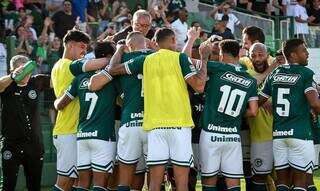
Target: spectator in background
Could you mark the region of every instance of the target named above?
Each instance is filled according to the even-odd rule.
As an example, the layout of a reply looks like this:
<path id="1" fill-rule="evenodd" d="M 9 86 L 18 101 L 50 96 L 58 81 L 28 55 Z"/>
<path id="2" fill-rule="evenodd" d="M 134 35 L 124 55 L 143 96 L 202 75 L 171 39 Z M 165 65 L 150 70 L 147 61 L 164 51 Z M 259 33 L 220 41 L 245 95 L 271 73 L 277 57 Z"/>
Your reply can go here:
<path id="1" fill-rule="evenodd" d="M 73 14 L 72 16 L 72 5 L 71 0 L 64 0 L 63 5 L 63 11 L 59 11 L 55 13 L 52 17 L 53 24 L 53 28 L 56 36 L 60 39 L 62 39 L 67 32 L 68 30 L 72 29 L 75 25 L 76 18 Z"/>
<path id="2" fill-rule="evenodd" d="M 87 11 L 86 13 L 88 6 L 88 0 L 72 0 L 72 14 L 79 18 L 80 23 L 79 21 L 78 25 L 80 30 L 86 32 L 87 30 L 87 23 L 86 23 L 88 20 L 87 15 Z"/>
<path id="3" fill-rule="evenodd" d="M 119 13 L 115 16 L 113 17 L 112 21 L 118 23 L 119 25 L 122 21 L 132 17 L 129 10 L 126 6 L 120 6 L 119 9 Z"/>
<path id="4" fill-rule="evenodd" d="M 283 12 L 284 16 L 295 16 L 295 5 L 297 5 L 297 0 L 282 0 Z"/>
<path id="5" fill-rule="evenodd" d="M 98 3 L 99 13 L 98 11 L 100 20 L 99 25 L 98 34 L 102 33 L 108 25 L 108 21 L 109 23 L 112 19 L 112 5 L 110 1 L 111 0 L 102 0 Z"/>
<path id="6" fill-rule="evenodd" d="M 270 1 L 271 0 L 248 0 L 247 9 L 249 11 L 254 11 L 260 13 L 269 14 L 267 15 L 271 16 Z"/>
<path id="7" fill-rule="evenodd" d="M 16 54 L 26 55 L 30 56 L 33 50 L 33 46 L 32 48 L 31 44 L 28 39 L 28 34 L 24 26 L 22 25 L 21 25 L 17 27 L 16 32 L 17 41 L 16 42 L 16 50 L 15 48 Z"/>
<path id="8" fill-rule="evenodd" d="M 233 33 L 232 35 L 230 28 L 229 30 L 226 25 L 227 23 L 228 18 L 227 17 L 229 16 L 225 15 L 222 18 L 222 20 L 217 21 L 214 26 L 214 28 L 212 32 L 212 35 L 216 35 L 220 36 L 224 39 L 234 39 Z"/>
<path id="9" fill-rule="evenodd" d="M 296 37 L 297 38 L 306 39 L 306 35 L 310 33 L 309 32 L 308 22 L 311 21 L 307 13 L 305 6 L 305 0 L 297 0 L 298 4 L 296 6 L 295 4 L 294 15 L 295 19 L 294 28 L 294 33 Z"/>
<path id="10" fill-rule="evenodd" d="M 108 25 L 108 26 L 102 34 L 99 34 L 101 35 L 97 37 L 97 41 L 101 41 L 105 39 L 106 37 L 115 35 L 116 31 L 116 24 L 112 22 L 111 21 Z"/>
<path id="11" fill-rule="evenodd" d="M 187 7 L 186 6 L 186 2 L 183 0 L 171 0 L 168 6 L 168 11 L 171 12 L 177 12 L 183 8 Z"/>
<path id="12" fill-rule="evenodd" d="M 178 12 L 178 17 L 171 25 L 172 28 L 175 33 L 176 38 L 177 42 L 177 51 L 181 51 L 185 44 L 187 38 L 188 26 L 187 22 L 188 16 L 188 10 L 187 12 L 186 8 L 181 8 Z"/>
<path id="13" fill-rule="evenodd" d="M 22 21 L 23 26 L 24 24 L 25 29 L 28 33 L 30 36 L 31 34 L 30 38 L 34 41 L 36 41 L 38 37 L 37 34 L 36 30 L 33 27 L 34 19 L 32 15 L 27 15 L 25 20 Z"/>
<path id="14" fill-rule="evenodd" d="M 236 3 L 237 1 L 236 5 L 237 7 L 243 9 L 247 9 L 248 0 L 237 0 Z"/>
<path id="15" fill-rule="evenodd" d="M 307 10 L 308 16 L 310 17 L 309 21 L 309 25 L 314 26 L 320 26 L 320 0 L 313 0 L 312 3 L 312 4 Z"/>
<path id="16" fill-rule="evenodd" d="M 58 11 L 62 10 L 61 5 L 63 4 L 64 0 L 46 0 L 46 7 L 49 12 L 49 15 L 52 16 L 52 14 Z"/>
<path id="17" fill-rule="evenodd" d="M 222 18 L 225 14 L 226 15 L 228 16 L 227 25 L 227 29 L 228 27 L 233 35 L 235 28 L 235 26 L 238 26 L 241 31 L 243 27 L 242 26 L 239 19 L 232 13 L 231 12 L 231 4 L 226 2 L 227 3 L 223 3 L 217 7 L 216 7 L 210 12 L 210 16 L 214 18 L 216 20 L 222 20 Z"/>

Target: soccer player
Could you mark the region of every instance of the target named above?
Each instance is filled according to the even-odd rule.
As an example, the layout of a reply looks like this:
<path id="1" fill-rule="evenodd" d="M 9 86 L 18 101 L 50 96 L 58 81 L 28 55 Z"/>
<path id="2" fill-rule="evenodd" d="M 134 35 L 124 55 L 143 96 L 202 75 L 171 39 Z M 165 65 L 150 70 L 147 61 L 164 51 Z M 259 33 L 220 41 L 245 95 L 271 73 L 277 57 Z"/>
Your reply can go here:
<path id="1" fill-rule="evenodd" d="M 53 141 L 57 151 L 57 172 L 58 174 L 56 183 L 53 190 L 65 190 L 76 189 L 71 187 L 78 175 L 76 168 L 77 162 L 77 154 L 76 135 L 78 122 L 79 108 L 79 100 L 76 98 L 62 110 L 58 111 L 56 122 L 53 131 Z M 87 48 L 90 41 L 90 37 L 87 34 L 77 30 L 69 30 L 63 39 L 64 47 L 64 51 L 63 56 L 54 66 L 51 73 L 51 79 L 56 98 L 60 98 L 72 81 L 76 74 L 72 73 L 73 68 L 77 68 L 79 65 L 75 63 L 71 68 L 72 61 L 83 58 L 86 53 Z M 92 61 L 88 61 L 83 65 L 82 70 L 94 70 L 94 68 L 103 68 L 107 63 L 107 58 L 100 58 Z"/>
<path id="2" fill-rule="evenodd" d="M 260 107 L 256 117 L 250 118 L 246 118 L 250 128 L 251 148 L 250 155 L 252 174 L 253 187 L 252 189 L 256 191 L 266 191 L 267 189 L 266 185 L 267 181 L 268 174 L 270 174 L 273 168 L 273 160 L 272 137 L 272 124 L 273 118 L 271 113 L 263 107 Z M 264 44 L 260 43 L 254 43 L 250 48 L 249 52 L 249 56 L 251 61 L 253 65 L 253 69 L 249 69 L 248 71 L 253 77 L 259 74 L 263 73 L 267 70 L 269 66 L 268 61 L 268 56 L 267 48 Z M 258 84 L 258 89 L 261 89 L 262 83 Z"/>
<path id="3" fill-rule="evenodd" d="M 320 103 L 317 91 L 313 86 L 313 71 L 305 67 L 308 63 L 308 52 L 303 40 L 297 39 L 291 39 L 283 43 L 283 52 L 287 62 L 286 64 L 280 66 L 269 75 L 265 82 L 264 89 L 260 92 L 259 101 L 259 105 L 263 104 L 268 98 L 272 97 L 273 115 L 273 142 L 274 164 L 277 174 L 277 191 L 287 191 L 292 183 L 293 190 L 306 190 L 307 186 L 307 175 L 312 173 L 314 166 L 315 153 L 312 139 L 310 111 L 311 107 L 318 114 L 320 110 Z M 292 182 L 290 176 L 292 172 Z"/>
<path id="4" fill-rule="evenodd" d="M 233 40 L 224 40 L 219 43 L 220 49 L 220 61 L 224 63 L 208 61 L 208 78 L 207 87 L 205 91 L 205 100 L 203 122 L 199 145 L 200 149 L 200 160 L 202 180 L 202 187 L 204 191 L 216 191 L 217 174 L 220 173 L 224 176 L 228 190 L 240 190 L 240 178 L 243 177 L 241 142 L 239 133 L 241 121 L 243 116 L 255 116 L 258 109 L 257 85 L 256 80 L 247 73 L 239 63 L 239 54 L 240 46 L 238 42 Z"/>
<path id="5" fill-rule="evenodd" d="M 203 67 L 197 74 L 195 67 L 188 61 L 188 57 L 184 54 L 176 52 L 176 40 L 174 32 L 168 28 L 160 28 L 155 35 L 155 39 L 161 49 L 155 53 L 145 56 L 141 56 L 122 64 L 110 61 L 111 67 L 109 71 L 112 75 L 127 74 L 138 74 L 143 72 L 144 108 L 143 128 L 148 132 L 148 152 L 147 161 L 150 171 L 150 183 L 149 190 L 159 191 L 162 183 L 166 164 L 170 160 L 173 165 L 176 185 L 176 190 L 181 191 L 188 190 L 188 181 L 189 167 L 192 166 L 193 160 L 191 141 L 191 127 L 195 126 L 192 121 L 191 110 L 187 88 L 185 81 L 194 89 L 201 93 L 204 89 L 206 77 L 206 63 L 210 53 L 210 49 L 206 46 L 200 47 Z M 114 57 L 118 54 L 123 54 L 120 48 Z"/>
<path id="6" fill-rule="evenodd" d="M 112 171 L 113 163 L 116 151 L 116 146 L 114 128 L 114 120 L 117 90 L 114 83 L 110 83 L 102 88 L 101 91 L 91 92 L 88 88 L 90 77 L 96 73 L 94 72 L 86 72 L 77 76 L 63 96 L 55 101 L 55 106 L 57 110 L 62 110 L 77 97 L 79 97 L 80 107 L 79 123 L 77 137 L 77 169 L 79 172 L 79 180 L 77 190 L 88 190 L 91 185 L 91 172 L 93 179 L 94 186 L 93 191 L 106 190 L 109 175 Z M 95 54 L 96 58 L 111 57 L 114 52 L 114 46 L 109 42 L 102 42 L 104 43 L 99 43 L 95 49 Z M 103 69 L 103 73 L 108 79 L 109 83 L 113 78 Z M 81 66 L 77 68 L 81 70 Z M 81 73 L 79 70 L 77 73 Z"/>
<path id="7" fill-rule="evenodd" d="M 119 163 L 119 185 L 118 190 L 125 190 L 129 189 L 140 190 L 143 188 L 144 176 L 146 170 L 146 166 L 144 158 L 147 156 L 147 133 L 142 129 L 143 113 L 143 94 L 142 83 L 143 77 L 141 73 L 134 75 L 119 76 L 116 80 L 120 85 L 120 90 L 123 94 L 123 99 L 121 122 L 121 126 L 119 130 L 119 136 L 117 148 L 117 155 Z M 123 63 L 141 55 L 147 55 L 153 52 L 146 49 L 146 42 L 143 33 L 139 32 L 130 32 L 126 39 L 126 45 L 129 50 L 129 52 L 112 59 L 117 61 Z M 93 92 L 99 89 L 109 80 L 102 72 L 91 77 L 90 88 Z M 134 176 L 136 171 L 139 175 Z M 137 185 L 133 185 L 136 181 Z"/>

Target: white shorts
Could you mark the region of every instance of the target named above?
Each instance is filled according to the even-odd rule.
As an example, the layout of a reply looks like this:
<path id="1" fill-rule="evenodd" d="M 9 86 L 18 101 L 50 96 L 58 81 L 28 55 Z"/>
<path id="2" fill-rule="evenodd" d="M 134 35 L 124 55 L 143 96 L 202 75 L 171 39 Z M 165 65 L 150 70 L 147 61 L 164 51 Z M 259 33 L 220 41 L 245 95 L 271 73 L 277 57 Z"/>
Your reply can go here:
<path id="1" fill-rule="evenodd" d="M 273 168 L 273 142 L 271 141 L 265 141 L 267 142 L 256 143 L 252 143 L 251 146 L 251 165 L 252 173 L 255 174 L 262 174 L 262 175 L 271 173 Z"/>
<path id="2" fill-rule="evenodd" d="M 276 170 L 284 169 L 290 167 L 294 168 L 298 170 L 303 171 L 310 174 L 313 170 L 315 161 L 315 154 L 314 145 L 312 140 L 304 140 L 293 138 L 284 138 L 280 139 L 274 139 L 273 141 L 274 165 Z"/>
<path id="3" fill-rule="evenodd" d="M 198 171 L 199 169 L 200 171 L 200 157 L 199 144 L 197 143 L 192 143 L 192 147 L 194 159 L 194 169 Z"/>
<path id="4" fill-rule="evenodd" d="M 160 128 L 154 129 L 148 132 L 148 148 L 147 165 L 163 165 L 167 164 L 169 160 L 174 165 L 190 167 L 193 167 L 193 157 L 191 139 L 191 128 L 187 128 L 181 127 L 183 128 Z"/>
<path id="5" fill-rule="evenodd" d="M 208 132 L 202 130 L 200 137 L 200 141 L 199 145 L 200 149 L 200 155 L 201 175 L 205 177 L 217 176 L 220 172 L 223 176 L 230 178 L 243 178 L 243 168 L 242 151 L 240 139 L 240 135 L 234 134 L 223 134 Z"/>
<path id="6" fill-rule="evenodd" d="M 117 159 L 121 162 L 125 164 L 136 164 L 142 156 L 146 156 L 147 154 L 148 149 L 147 145 L 148 143 L 147 134 L 143 129 L 143 128 L 139 126 L 135 127 L 127 127 L 123 125 L 123 126 L 120 127 L 119 132 L 119 137 L 117 145 Z"/>
<path id="7" fill-rule="evenodd" d="M 250 149 L 251 144 L 250 139 L 250 131 L 248 130 L 242 130 L 240 131 L 241 143 L 242 149 L 243 161 L 250 161 L 250 153 L 251 147 Z"/>
<path id="8" fill-rule="evenodd" d="M 76 134 L 71 134 L 67 135 L 55 135 L 53 138 L 53 142 L 55 147 L 57 151 L 57 163 L 56 161 L 57 169 L 57 174 L 61 176 L 65 176 L 73 178 L 77 178 L 78 176 L 77 167 L 76 169 L 77 161 L 77 138 Z"/>
<path id="9" fill-rule="evenodd" d="M 319 168 L 319 164 L 320 150 L 320 144 L 316 144 L 314 145 L 315 149 L 315 168 L 313 169 L 318 169 Z"/>
<path id="10" fill-rule="evenodd" d="M 86 139 L 82 140 L 78 140 L 77 142 L 78 152 L 78 158 L 77 167 L 78 171 L 92 169 L 92 171 L 99 172 L 103 172 L 112 173 L 113 164 L 116 152 L 116 142 L 107 141 L 103 140 L 95 139 Z"/>

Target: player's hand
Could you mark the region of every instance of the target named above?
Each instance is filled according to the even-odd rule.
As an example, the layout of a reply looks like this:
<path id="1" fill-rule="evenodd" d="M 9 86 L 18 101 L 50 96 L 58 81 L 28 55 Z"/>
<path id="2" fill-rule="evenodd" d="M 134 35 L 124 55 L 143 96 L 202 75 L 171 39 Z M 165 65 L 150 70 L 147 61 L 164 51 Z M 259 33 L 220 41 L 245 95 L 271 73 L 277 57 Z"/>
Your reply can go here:
<path id="1" fill-rule="evenodd" d="M 128 48 L 125 44 L 117 44 L 116 47 L 117 51 L 125 52 Z"/>
<path id="2" fill-rule="evenodd" d="M 44 21 L 44 25 L 46 26 L 50 26 L 51 22 L 52 22 L 50 18 L 51 17 L 46 17 Z"/>
<path id="3" fill-rule="evenodd" d="M 151 49 L 155 51 L 158 51 L 160 49 L 157 43 L 158 42 L 153 41 L 155 40 L 146 39 L 148 38 L 145 39 L 146 41 L 147 48 Z"/>
<path id="4" fill-rule="evenodd" d="M 211 43 L 210 43 L 206 41 L 206 42 L 201 43 L 200 47 L 199 48 L 199 53 L 201 58 L 204 59 L 208 60 L 209 57 L 211 53 L 212 47 L 211 48 Z"/>
<path id="5" fill-rule="evenodd" d="M 198 37 L 199 38 L 201 30 L 202 30 L 201 27 L 192 27 L 188 30 L 187 35 L 188 39 L 195 41 Z"/>
<path id="6" fill-rule="evenodd" d="M 272 115 L 272 104 L 270 100 L 268 100 L 261 106 L 271 115 Z"/>
<path id="7" fill-rule="evenodd" d="M 24 65 L 20 66 L 17 68 L 12 72 L 13 74 L 13 76 L 19 75 L 23 70 L 23 66 Z"/>

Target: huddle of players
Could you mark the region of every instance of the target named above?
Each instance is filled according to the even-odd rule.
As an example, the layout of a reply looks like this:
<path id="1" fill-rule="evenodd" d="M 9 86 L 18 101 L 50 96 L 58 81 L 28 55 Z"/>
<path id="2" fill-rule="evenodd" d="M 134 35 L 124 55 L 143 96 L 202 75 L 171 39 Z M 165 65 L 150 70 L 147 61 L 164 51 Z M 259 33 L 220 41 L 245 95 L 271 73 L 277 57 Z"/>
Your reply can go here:
<path id="1" fill-rule="evenodd" d="M 255 148 L 251 148 L 258 157 L 252 161 L 253 171 L 257 177 L 253 183 L 252 190 L 267 190 L 265 176 L 271 172 L 273 163 L 271 158 L 274 152 L 274 165 L 277 172 L 277 190 L 288 190 L 292 185 L 294 190 L 305 190 L 307 186 L 307 175 L 312 173 L 315 155 L 312 134 L 310 111 L 311 107 L 315 113 L 320 112 L 320 103 L 318 99 L 318 95 L 313 83 L 313 72 L 306 67 L 308 54 L 303 41 L 296 39 L 292 39 L 284 43 L 283 52 L 288 64 L 280 65 L 274 71 L 272 66 L 265 65 L 265 59 L 260 59 L 268 54 L 265 46 L 260 43 L 253 44 L 249 51 L 253 67 L 249 69 L 240 64 L 239 57 L 240 46 L 236 41 L 225 40 L 218 43 L 209 41 L 202 44 L 200 50 L 200 56 L 205 57 L 205 47 L 211 51 L 210 59 L 206 65 L 202 61 L 190 60 L 183 52 L 179 56 L 181 70 L 186 79 L 203 66 L 207 66 L 207 74 L 208 78 L 203 96 L 197 94 L 190 97 L 194 107 L 198 112 L 203 111 L 201 122 L 197 124 L 199 141 L 193 137 L 194 149 L 194 154 L 199 152 L 197 168 L 201 167 L 202 184 L 203 190 L 217 190 L 217 175 L 224 175 L 228 190 L 240 190 L 240 179 L 243 175 L 242 152 L 240 134 L 240 128 L 243 117 L 256 117 L 265 111 L 263 107 L 257 107 L 268 102 L 268 98 L 272 99 L 273 125 L 273 144 L 256 144 Z M 93 172 L 94 190 L 106 190 L 109 175 L 112 171 L 114 158 L 116 153 L 119 164 L 119 190 L 141 189 L 144 182 L 144 176 L 134 176 L 135 172 L 145 172 L 145 159 L 150 151 L 154 155 L 163 151 L 157 150 L 159 145 L 147 145 L 153 140 L 147 140 L 148 132 L 143 130 L 144 90 L 142 70 L 147 55 L 152 55 L 152 51 L 147 50 L 143 33 L 133 32 L 127 36 L 126 46 L 119 46 L 114 54 L 111 44 L 107 42 L 96 49 L 100 54 L 96 54 L 97 58 L 112 54 L 110 65 L 98 72 L 83 70 L 89 62 L 77 61 L 70 65 L 71 72 L 76 76 L 66 93 L 55 102 L 56 109 L 61 110 L 79 96 L 80 110 L 77 138 L 78 151 L 77 160 L 77 167 L 80 176 L 78 190 L 86 190 L 90 187 L 91 169 Z M 118 143 L 115 142 L 114 118 L 116 99 L 119 94 L 123 99 L 122 112 Z M 159 29 L 155 35 L 158 43 L 174 38 L 174 33 L 169 29 Z M 183 161 L 170 160 L 171 164 L 193 167 L 193 156 Z M 153 161 L 148 158 L 147 164 L 153 166 L 168 164 L 167 161 Z M 186 149 L 183 145 L 175 151 L 183 157 Z M 188 41 L 191 45 L 196 38 L 190 31 Z M 170 92 L 159 92 L 160 96 L 170 96 Z M 179 183 L 175 189 L 179 190 L 187 190 Z M 257 89 L 263 85 L 258 98 Z M 182 185 L 187 185 L 189 180 L 183 180 Z M 161 190 L 159 185 L 151 190 Z M 108 52 L 104 52 L 105 46 L 109 47 Z M 191 50 L 184 50 L 190 56 Z M 267 121 L 260 120 L 263 124 L 271 121 Z M 272 125 L 266 124 L 269 130 Z M 175 173 L 177 181 L 179 175 Z M 219 61 L 216 57 L 219 52 Z M 200 99 L 198 103 L 195 99 Z M 136 183 L 135 187 L 131 186 Z"/>

